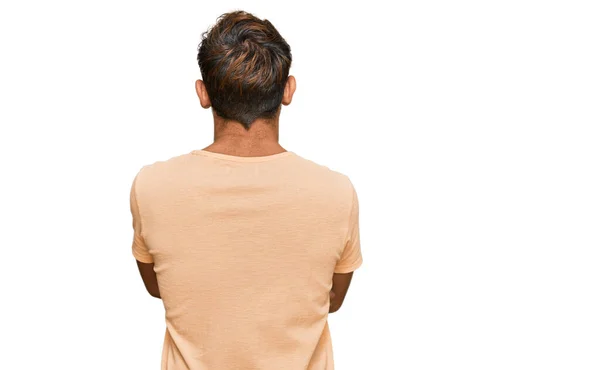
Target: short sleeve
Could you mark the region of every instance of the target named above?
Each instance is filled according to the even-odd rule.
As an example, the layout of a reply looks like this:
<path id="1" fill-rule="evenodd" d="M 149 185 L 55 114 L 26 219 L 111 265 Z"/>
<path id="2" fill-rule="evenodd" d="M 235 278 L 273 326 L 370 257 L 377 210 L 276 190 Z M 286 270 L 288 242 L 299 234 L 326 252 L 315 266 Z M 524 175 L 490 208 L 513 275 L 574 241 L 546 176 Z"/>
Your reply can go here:
<path id="1" fill-rule="evenodd" d="M 360 243 L 359 222 L 359 207 L 357 193 L 352 185 L 352 197 L 351 206 L 348 224 L 348 229 L 344 247 L 340 258 L 334 270 L 335 273 L 348 273 L 357 269 L 362 263 L 362 256 Z"/>
<path id="2" fill-rule="evenodd" d="M 137 176 L 136 176 L 131 187 L 130 198 L 130 205 L 132 217 L 134 234 L 132 246 L 132 252 L 137 261 L 148 263 L 154 263 L 153 257 L 150 253 L 142 236 L 142 224 L 138 204 L 136 192 L 136 188 Z"/>

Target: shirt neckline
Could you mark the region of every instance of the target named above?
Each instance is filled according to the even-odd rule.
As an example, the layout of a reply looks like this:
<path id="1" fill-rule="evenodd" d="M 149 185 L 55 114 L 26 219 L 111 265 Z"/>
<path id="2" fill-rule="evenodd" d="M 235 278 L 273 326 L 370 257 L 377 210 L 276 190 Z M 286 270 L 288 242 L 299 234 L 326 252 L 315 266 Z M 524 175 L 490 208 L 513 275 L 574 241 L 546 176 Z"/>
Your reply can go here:
<path id="1" fill-rule="evenodd" d="M 270 155 L 262 156 L 237 156 L 220 153 L 213 152 L 202 149 L 194 150 L 191 153 L 191 154 L 204 156 L 226 160 L 241 162 L 259 162 L 273 160 L 279 158 L 285 157 L 295 154 L 290 151 L 286 151 Z"/>

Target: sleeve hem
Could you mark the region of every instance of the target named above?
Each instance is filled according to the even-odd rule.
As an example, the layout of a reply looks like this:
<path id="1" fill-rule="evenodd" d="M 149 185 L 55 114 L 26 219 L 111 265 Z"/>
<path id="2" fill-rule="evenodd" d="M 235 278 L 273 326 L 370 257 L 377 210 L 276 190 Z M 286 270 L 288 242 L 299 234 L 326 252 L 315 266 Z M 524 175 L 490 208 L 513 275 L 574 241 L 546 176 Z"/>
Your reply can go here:
<path id="1" fill-rule="evenodd" d="M 134 249 L 133 250 L 133 254 L 136 260 L 140 261 L 138 262 L 149 263 L 153 263 L 154 261 L 152 256 L 151 255 L 143 254 Z"/>
<path id="2" fill-rule="evenodd" d="M 334 269 L 334 273 L 349 273 L 354 271 L 359 268 L 362 264 L 363 261 L 361 257 L 360 259 L 353 264 L 349 265 L 338 266 Z"/>

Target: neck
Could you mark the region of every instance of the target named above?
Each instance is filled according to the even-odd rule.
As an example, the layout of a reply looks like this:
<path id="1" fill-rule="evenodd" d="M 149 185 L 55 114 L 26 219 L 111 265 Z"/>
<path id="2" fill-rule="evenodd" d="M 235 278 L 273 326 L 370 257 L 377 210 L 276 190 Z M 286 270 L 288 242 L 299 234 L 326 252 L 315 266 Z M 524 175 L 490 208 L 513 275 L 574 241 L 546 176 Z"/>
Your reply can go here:
<path id="1" fill-rule="evenodd" d="M 253 122 L 248 131 L 239 122 L 227 121 L 217 116 L 214 121 L 214 142 L 203 150 L 237 156 L 263 156 L 275 154 L 287 151 L 278 143 L 279 131 L 279 122 L 278 117 L 270 120 L 262 119 L 258 119 Z"/>

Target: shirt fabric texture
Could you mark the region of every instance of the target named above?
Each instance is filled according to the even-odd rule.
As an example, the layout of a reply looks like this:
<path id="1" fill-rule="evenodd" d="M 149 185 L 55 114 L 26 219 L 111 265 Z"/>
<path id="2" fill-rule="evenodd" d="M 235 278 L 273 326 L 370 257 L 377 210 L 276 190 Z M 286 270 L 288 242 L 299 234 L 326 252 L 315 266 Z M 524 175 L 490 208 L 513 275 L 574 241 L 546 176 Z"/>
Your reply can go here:
<path id="1" fill-rule="evenodd" d="M 131 188 L 130 201 L 134 233 L 132 253 L 139 262 L 153 263 L 165 312 L 166 327 L 161 370 L 334 370 L 332 343 L 327 322 L 333 273 L 350 273 L 362 264 L 358 221 L 359 209 L 355 188 L 347 176 L 288 151 L 263 157 L 241 157 L 198 150 L 142 167 L 135 177 Z"/>

